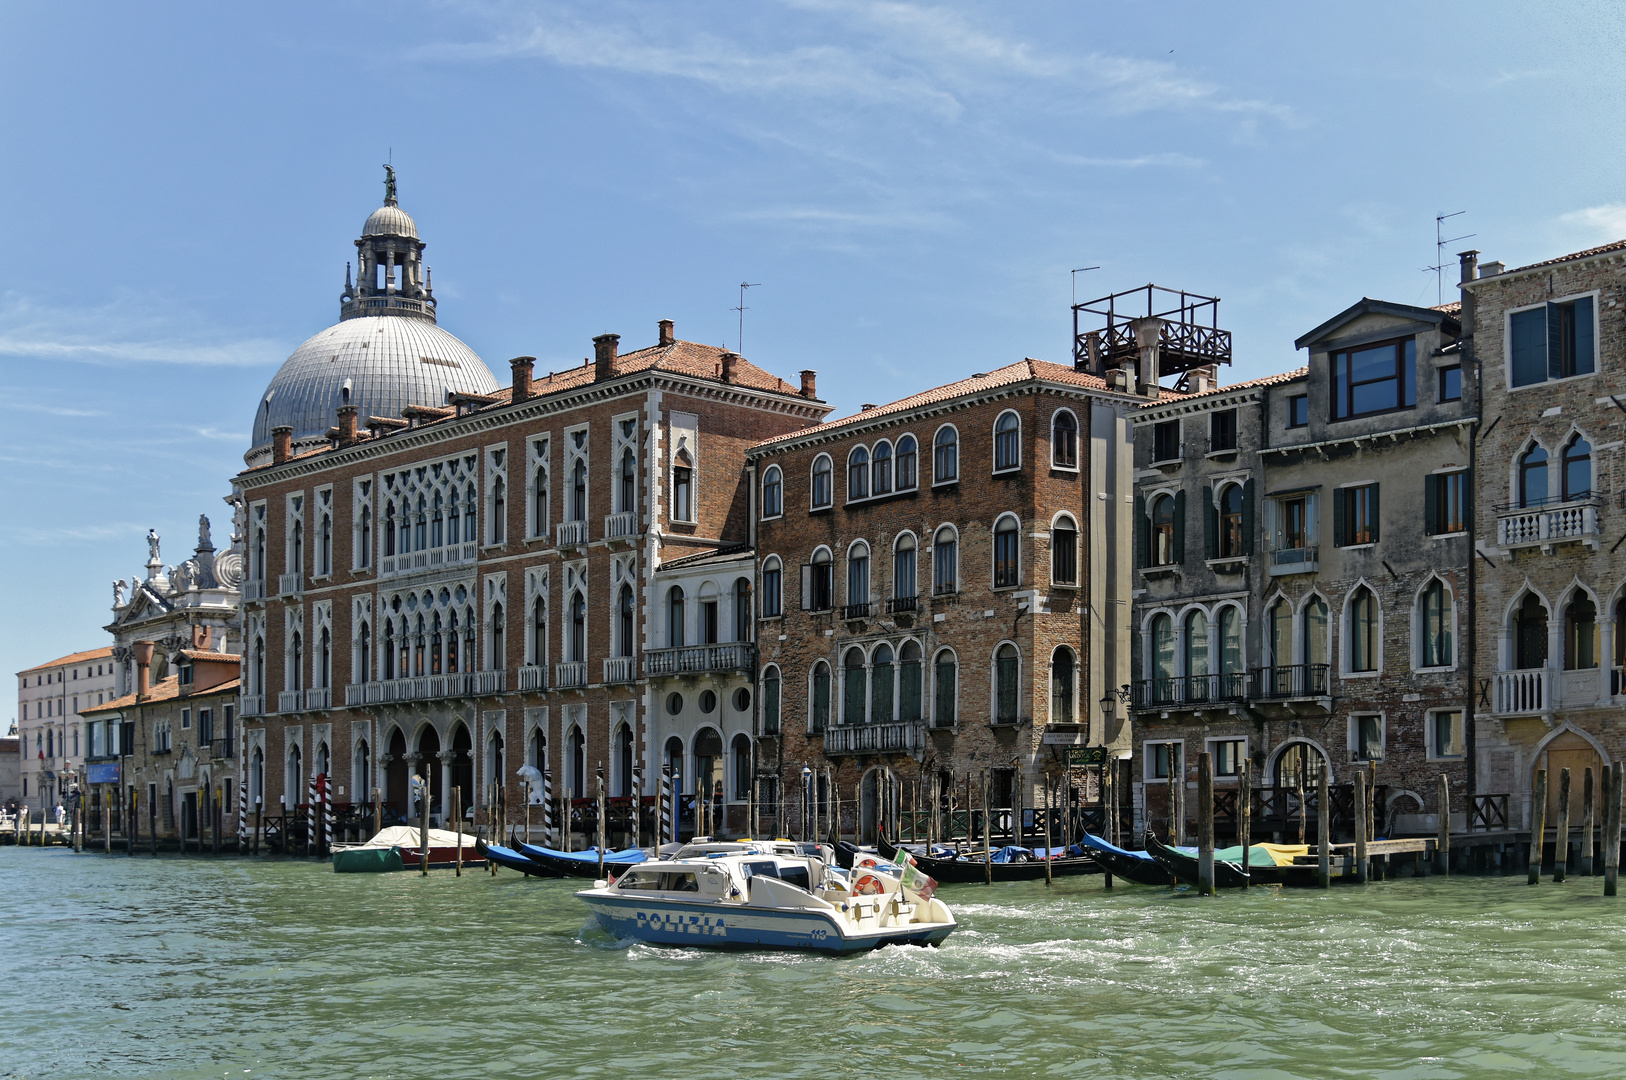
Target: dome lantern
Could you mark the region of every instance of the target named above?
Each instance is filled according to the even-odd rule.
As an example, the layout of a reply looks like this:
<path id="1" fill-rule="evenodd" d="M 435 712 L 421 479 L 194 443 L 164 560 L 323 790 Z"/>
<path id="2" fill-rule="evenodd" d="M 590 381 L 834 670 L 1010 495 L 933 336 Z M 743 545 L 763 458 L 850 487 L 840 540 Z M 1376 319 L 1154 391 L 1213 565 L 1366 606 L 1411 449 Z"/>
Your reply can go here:
<path id="1" fill-rule="evenodd" d="M 341 295 L 341 320 L 367 316 L 402 316 L 435 321 L 435 302 L 422 259 L 425 244 L 419 237 L 415 222 L 398 204 L 393 166 L 385 165 L 385 201 L 366 221 L 361 236 L 355 241 L 358 257 L 355 285 L 350 284 L 348 266 L 345 292 Z"/>

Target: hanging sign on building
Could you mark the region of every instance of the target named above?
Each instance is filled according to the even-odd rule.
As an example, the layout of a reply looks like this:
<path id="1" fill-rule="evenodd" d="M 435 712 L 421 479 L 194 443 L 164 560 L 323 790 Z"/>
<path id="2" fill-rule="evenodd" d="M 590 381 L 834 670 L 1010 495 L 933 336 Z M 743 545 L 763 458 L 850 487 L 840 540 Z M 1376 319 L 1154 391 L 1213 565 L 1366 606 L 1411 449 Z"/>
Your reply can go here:
<path id="1" fill-rule="evenodd" d="M 114 762 L 89 763 L 86 768 L 87 772 L 87 782 L 93 784 L 118 784 L 120 780 L 120 768 L 121 762 Z"/>

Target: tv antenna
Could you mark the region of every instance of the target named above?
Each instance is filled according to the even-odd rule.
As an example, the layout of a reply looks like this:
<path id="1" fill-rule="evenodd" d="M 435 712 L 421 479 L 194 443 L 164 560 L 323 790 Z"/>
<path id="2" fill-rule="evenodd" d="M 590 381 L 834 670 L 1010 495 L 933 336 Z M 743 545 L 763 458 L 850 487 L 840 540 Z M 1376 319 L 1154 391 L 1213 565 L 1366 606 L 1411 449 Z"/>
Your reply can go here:
<path id="1" fill-rule="evenodd" d="M 1465 214 L 1466 210 L 1450 213 L 1440 213 L 1435 216 L 1436 224 L 1436 264 L 1423 268 L 1423 272 L 1432 272 L 1436 274 L 1437 290 L 1437 304 L 1443 304 L 1443 270 L 1445 266 L 1443 255 L 1446 245 L 1470 238 L 1477 234 L 1466 234 L 1450 239 L 1443 237 L 1443 221 Z"/>
<path id="2" fill-rule="evenodd" d="M 1072 290 L 1072 306 L 1077 307 L 1076 294 L 1076 275 L 1081 272 L 1085 272 L 1100 269 L 1099 265 L 1073 269 L 1071 272 Z"/>
<path id="3" fill-rule="evenodd" d="M 737 352 L 743 356 L 743 314 L 747 308 L 744 302 L 746 289 L 760 286 L 761 283 L 751 283 L 742 281 L 739 286 L 740 292 L 739 306 L 730 310 L 738 312 L 739 316 Z"/>

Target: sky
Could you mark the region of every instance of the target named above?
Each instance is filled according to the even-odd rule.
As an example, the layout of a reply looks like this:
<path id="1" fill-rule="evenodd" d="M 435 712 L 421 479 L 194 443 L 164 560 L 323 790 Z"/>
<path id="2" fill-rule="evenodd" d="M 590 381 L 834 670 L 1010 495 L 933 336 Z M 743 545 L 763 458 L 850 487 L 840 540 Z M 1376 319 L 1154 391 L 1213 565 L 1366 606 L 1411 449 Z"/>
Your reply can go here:
<path id="1" fill-rule="evenodd" d="M 263 387 L 300 342 L 336 321 L 346 261 L 392 160 L 403 205 L 427 242 L 442 326 L 472 346 L 505 384 L 509 356 L 536 355 L 539 371 L 581 363 L 597 333 L 619 332 L 624 350 L 654 342 L 657 319 L 674 318 L 679 338 L 740 348 L 739 283 L 748 281 L 742 353 L 788 380 L 809 367 L 837 416 L 1030 356 L 1067 363 L 1075 280 L 1079 301 L 1152 282 L 1221 298 L 1220 323 L 1235 333 L 1231 382 L 1299 366 L 1292 339 L 1366 295 L 1414 305 L 1437 303 L 1435 215 L 1447 212 L 1445 259 L 1470 246 L 1512 266 L 1626 237 L 1625 10 L 1608 4 L 1368 3 L 1362 5 L 1036 2 L 993 5 L 785 0 L 756 3 L 357 3 L 40 5 L 0 0 L 0 531 L 6 575 L 0 665 L 10 672 L 107 642 L 113 579 L 141 572 L 152 527 L 171 565 L 191 553 L 200 512 L 230 534 L 225 504 Z"/>

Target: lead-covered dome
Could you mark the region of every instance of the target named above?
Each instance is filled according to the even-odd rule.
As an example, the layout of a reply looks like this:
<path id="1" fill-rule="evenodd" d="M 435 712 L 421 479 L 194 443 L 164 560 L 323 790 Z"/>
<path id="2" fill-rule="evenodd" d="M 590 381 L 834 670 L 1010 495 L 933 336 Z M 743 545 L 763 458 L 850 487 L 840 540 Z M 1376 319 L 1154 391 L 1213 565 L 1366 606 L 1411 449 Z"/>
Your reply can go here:
<path id="1" fill-rule="evenodd" d="M 418 239 L 417 226 L 411 216 L 394 204 L 387 204 L 374 211 L 365 222 L 362 234 L 364 237 L 377 236 L 397 236 Z"/>

